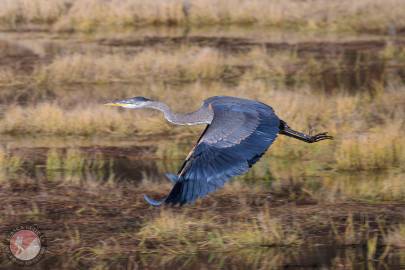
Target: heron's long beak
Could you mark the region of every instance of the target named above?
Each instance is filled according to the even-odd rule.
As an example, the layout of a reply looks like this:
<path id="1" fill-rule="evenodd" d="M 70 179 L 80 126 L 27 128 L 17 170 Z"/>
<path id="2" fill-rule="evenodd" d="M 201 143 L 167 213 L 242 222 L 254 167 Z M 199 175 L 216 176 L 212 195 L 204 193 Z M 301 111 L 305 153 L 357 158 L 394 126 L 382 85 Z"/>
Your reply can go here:
<path id="1" fill-rule="evenodd" d="M 116 106 L 120 107 L 123 105 L 119 103 L 109 102 L 111 103 L 106 103 L 103 105 L 108 106 Z"/>

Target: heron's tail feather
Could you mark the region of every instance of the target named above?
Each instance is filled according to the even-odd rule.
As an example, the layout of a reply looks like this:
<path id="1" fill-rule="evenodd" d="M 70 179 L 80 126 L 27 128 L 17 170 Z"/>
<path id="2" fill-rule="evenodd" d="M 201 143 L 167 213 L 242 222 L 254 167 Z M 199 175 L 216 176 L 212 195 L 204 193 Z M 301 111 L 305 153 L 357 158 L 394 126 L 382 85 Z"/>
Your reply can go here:
<path id="1" fill-rule="evenodd" d="M 177 184 L 176 183 L 178 180 L 179 179 L 177 175 L 170 173 L 166 173 L 165 175 L 173 184 Z"/>
<path id="2" fill-rule="evenodd" d="M 144 198 L 150 205 L 155 206 L 159 206 L 164 202 L 166 198 L 163 198 L 163 199 L 159 201 L 151 198 L 146 195 L 144 195 Z"/>

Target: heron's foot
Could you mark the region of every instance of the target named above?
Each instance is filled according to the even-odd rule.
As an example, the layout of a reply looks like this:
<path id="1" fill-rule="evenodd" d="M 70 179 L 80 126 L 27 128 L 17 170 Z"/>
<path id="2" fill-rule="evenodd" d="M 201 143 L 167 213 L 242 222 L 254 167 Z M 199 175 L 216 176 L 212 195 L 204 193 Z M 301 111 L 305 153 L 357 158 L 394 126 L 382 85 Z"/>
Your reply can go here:
<path id="1" fill-rule="evenodd" d="M 327 132 L 320 133 L 315 135 L 307 134 L 296 131 L 290 128 L 284 121 L 280 120 L 280 129 L 279 133 L 305 142 L 308 143 L 314 143 L 320 141 L 329 139 L 333 139 L 333 137 L 329 136 Z"/>
<path id="2" fill-rule="evenodd" d="M 324 140 L 333 140 L 333 136 L 328 135 L 327 136 L 328 132 L 322 132 L 324 133 L 320 133 L 315 135 L 310 136 L 308 140 L 308 143 L 313 143 Z"/>

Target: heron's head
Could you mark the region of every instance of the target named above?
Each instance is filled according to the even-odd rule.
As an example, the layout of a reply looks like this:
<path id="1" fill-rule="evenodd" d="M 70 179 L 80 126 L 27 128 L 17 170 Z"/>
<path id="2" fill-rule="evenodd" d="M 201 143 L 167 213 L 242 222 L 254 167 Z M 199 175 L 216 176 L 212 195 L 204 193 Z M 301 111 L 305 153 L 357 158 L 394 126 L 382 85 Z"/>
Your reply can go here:
<path id="1" fill-rule="evenodd" d="M 115 100 L 111 102 L 105 104 L 103 105 L 111 106 L 115 106 L 132 109 L 141 108 L 145 106 L 153 100 L 148 99 L 144 97 L 138 96 L 139 97 L 126 98 L 128 99 Z"/>

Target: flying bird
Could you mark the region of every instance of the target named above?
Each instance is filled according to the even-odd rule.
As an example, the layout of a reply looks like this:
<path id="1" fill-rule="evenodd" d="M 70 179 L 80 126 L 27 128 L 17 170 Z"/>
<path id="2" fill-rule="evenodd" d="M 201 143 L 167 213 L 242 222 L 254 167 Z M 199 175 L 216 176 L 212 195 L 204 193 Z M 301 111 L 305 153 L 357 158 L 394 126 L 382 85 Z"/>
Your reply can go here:
<path id="1" fill-rule="evenodd" d="M 181 205 L 194 202 L 197 198 L 201 198 L 223 186 L 226 181 L 235 176 L 246 173 L 263 155 L 279 134 L 288 136 L 308 143 L 312 143 L 327 139 L 334 139 L 325 132 L 311 136 L 291 129 L 287 124 L 276 115 L 272 107 L 258 101 L 226 96 L 214 96 L 205 100 L 200 108 L 194 112 L 183 114 L 173 112 L 165 103 L 142 97 L 136 97 L 114 101 L 104 105 L 117 106 L 130 109 L 150 108 L 161 111 L 169 122 L 178 125 L 206 125 L 205 129 L 195 145 L 183 163 L 177 174 L 165 174 L 174 185 L 171 191 L 164 199 L 158 201 L 144 195 L 145 200 L 154 207 L 162 204 Z"/>

